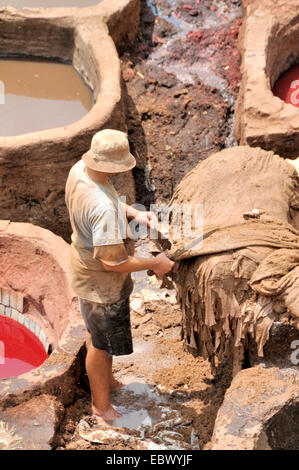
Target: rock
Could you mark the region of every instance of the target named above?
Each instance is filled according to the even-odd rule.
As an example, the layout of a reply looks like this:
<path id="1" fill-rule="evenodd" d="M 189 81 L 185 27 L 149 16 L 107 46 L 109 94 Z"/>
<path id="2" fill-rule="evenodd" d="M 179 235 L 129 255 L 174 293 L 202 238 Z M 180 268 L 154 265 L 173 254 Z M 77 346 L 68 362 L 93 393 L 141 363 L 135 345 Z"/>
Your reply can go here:
<path id="1" fill-rule="evenodd" d="M 15 407 L 8 408 L 4 411 L 0 411 L 0 420 L 6 423 L 10 426 L 14 426 L 16 435 L 21 439 L 16 447 L 20 450 L 51 450 L 51 443 L 55 435 L 56 430 L 59 425 L 64 414 L 64 409 L 60 402 L 54 397 L 47 395 L 43 395 L 34 398 Z"/>
<path id="2" fill-rule="evenodd" d="M 295 355 L 293 345 L 299 344 L 299 331 L 290 324 L 290 322 L 286 323 L 282 323 L 281 321 L 275 321 L 270 330 L 269 340 L 267 342 L 264 347 L 264 354 L 263 358 L 258 358 L 256 348 L 251 340 L 249 340 L 250 345 L 249 352 L 249 360 L 251 365 L 255 365 L 261 362 L 265 362 L 273 364 L 284 364 L 297 365 L 292 359 Z"/>
<path id="3" fill-rule="evenodd" d="M 92 427 L 86 420 L 82 419 L 81 420 L 78 425 L 77 429 L 80 437 L 89 442 L 96 443 L 108 444 L 113 440 L 119 438 L 124 441 L 134 443 L 134 436 L 131 436 L 122 432 L 121 428 L 113 428 L 104 423 L 99 422 L 96 427 Z"/>
<path id="4" fill-rule="evenodd" d="M 252 368 L 243 370 L 238 373 L 227 391 L 222 405 L 218 412 L 213 433 L 211 450 L 256 450 L 297 449 L 299 444 L 298 414 L 299 410 L 299 371 L 295 367 L 289 368 L 268 367 L 260 365 Z"/>
<path id="5" fill-rule="evenodd" d="M 144 325 L 143 336 L 145 337 L 150 336 L 154 336 L 158 334 L 161 330 L 161 328 L 156 325 L 155 325 L 151 323 L 151 324 Z"/>
<path id="6" fill-rule="evenodd" d="M 1 293 L 6 292 L 2 288 L 8 289 L 10 305 L 14 304 L 27 315 L 24 320 L 28 321 L 27 325 L 34 323 L 34 334 L 42 340 L 45 345 L 51 344 L 52 351 L 48 358 L 38 367 L 30 370 L 24 374 L 0 380 L 0 407 L 14 406 L 38 394 L 56 395 L 64 404 L 72 403 L 75 393 L 77 380 L 80 375 L 84 361 L 83 350 L 86 334 L 84 322 L 79 310 L 77 298 L 72 290 L 69 275 L 68 265 L 69 261 L 69 245 L 62 239 L 49 231 L 28 223 L 11 223 L 7 225 L 6 229 L 0 232 L 0 275 L 1 283 L 5 281 L 5 285 L 1 287 Z M 15 320 L 23 321 L 22 315 L 13 311 Z M 15 299 L 13 293 L 23 294 Z"/>
<path id="7" fill-rule="evenodd" d="M 160 326 L 164 329 L 173 328 L 180 326 L 181 326 L 182 320 L 182 315 L 180 311 L 178 310 L 174 312 L 168 312 L 164 310 L 165 311 L 162 310 L 157 313 L 154 318 L 154 321 Z"/>
<path id="8" fill-rule="evenodd" d="M 139 317 L 133 316 L 131 319 L 132 326 L 135 327 L 135 328 L 148 322 L 152 319 L 152 315 L 151 314 L 147 314 L 143 316 L 137 316 Z"/>

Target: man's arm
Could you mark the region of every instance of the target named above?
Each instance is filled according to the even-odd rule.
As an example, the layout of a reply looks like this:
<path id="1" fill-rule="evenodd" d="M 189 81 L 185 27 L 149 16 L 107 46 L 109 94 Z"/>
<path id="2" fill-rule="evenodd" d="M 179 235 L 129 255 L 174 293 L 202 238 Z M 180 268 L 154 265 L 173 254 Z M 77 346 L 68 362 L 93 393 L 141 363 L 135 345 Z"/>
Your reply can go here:
<path id="1" fill-rule="evenodd" d="M 160 253 L 159 255 L 154 258 L 141 258 L 137 257 L 129 256 L 127 261 L 116 266 L 107 265 L 102 261 L 104 266 L 107 271 L 122 272 L 133 272 L 145 270 L 152 270 L 158 275 L 162 276 L 170 272 L 173 267 L 175 263 L 168 258 L 164 253 Z"/>
<path id="2" fill-rule="evenodd" d="M 96 246 L 94 249 L 94 258 L 100 260 L 105 270 L 117 272 L 133 272 L 145 270 L 153 270 L 156 274 L 161 276 L 169 272 L 175 264 L 163 252 L 154 258 L 142 258 L 131 256 L 129 256 L 123 244 L 116 244 L 118 245 L 100 246 Z"/>

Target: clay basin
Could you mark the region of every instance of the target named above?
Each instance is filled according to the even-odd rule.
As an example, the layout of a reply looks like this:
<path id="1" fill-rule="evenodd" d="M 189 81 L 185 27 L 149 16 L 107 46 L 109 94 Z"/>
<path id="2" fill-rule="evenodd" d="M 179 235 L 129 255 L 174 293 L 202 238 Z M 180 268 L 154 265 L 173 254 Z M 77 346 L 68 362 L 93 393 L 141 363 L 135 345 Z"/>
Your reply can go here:
<path id="1" fill-rule="evenodd" d="M 268 362 L 254 367 L 240 371 L 233 380 L 225 395 L 224 400 L 218 412 L 212 439 L 212 450 L 297 450 L 299 443 L 299 392 L 298 387 L 299 375 L 298 368 L 290 363 L 278 367 Z"/>
<path id="2" fill-rule="evenodd" d="M 60 238 L 47 230 L 28 224 L 0 221 L 0 259 L 1 305 L 6 304 L 5 310 L 0 317 L 10 317 L 29 329 L 42 343 L 49 356 L 40 366 L 21 375 L 0 380 L 0 405 L 7 402 L 12 403 L 18 403 L 31 396 L 40 393 L 58 394 L 62 400 L 67 402 L 71 397 L 73 386 L 80 371 L 80 351 L 84 343 L 85 329 L 77 304 L 76 298 L 71 289 L 68 276 L 68 251 L 69 245 Z"/>

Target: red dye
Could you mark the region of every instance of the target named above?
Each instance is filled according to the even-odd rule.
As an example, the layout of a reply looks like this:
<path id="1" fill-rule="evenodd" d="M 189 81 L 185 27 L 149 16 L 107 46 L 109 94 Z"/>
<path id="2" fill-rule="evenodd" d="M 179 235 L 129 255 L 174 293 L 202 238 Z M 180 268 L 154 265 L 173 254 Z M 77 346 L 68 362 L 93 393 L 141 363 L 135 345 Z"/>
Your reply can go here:
<path id="1" fill-rule="evenodd" d="M 0 316 L 0 379 L 17 376 L 41 365 L 48 357 L 42 344 L 38 338 L 28 329 L 18 322 L 8 317 Z"/>
<path id="2" fill-rule="evenodd" d="M 277 81 L 273 89 L 273 94 L 281 99 L 287 103 L 292 104 L 297 107 L 299 107 L 299 66 L 294 66 L 283 74 Z"/>

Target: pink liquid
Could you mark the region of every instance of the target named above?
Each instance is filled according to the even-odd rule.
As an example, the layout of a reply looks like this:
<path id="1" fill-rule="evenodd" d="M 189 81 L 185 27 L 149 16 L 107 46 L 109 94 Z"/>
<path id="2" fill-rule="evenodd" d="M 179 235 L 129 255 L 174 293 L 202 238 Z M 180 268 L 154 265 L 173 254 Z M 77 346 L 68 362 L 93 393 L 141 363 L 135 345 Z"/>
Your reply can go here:
<path id="1" fill-rule="evenodd" d="M 0 379 L 17 376 L 41 365 L 48 357 L 42 344 L 38 338 L 28 329 L 16 321 L 8 317 L 0 316 Z"/>
<path id="2" fill-rule="evenodd" d="M 273 89 L 273 94 L 281 99 L 287 103 L 291 104 L 299 108 L 299 66 L 294 66 L 284 73 L 277 81 Z"/>

